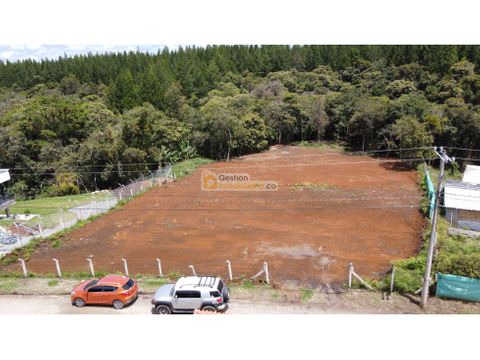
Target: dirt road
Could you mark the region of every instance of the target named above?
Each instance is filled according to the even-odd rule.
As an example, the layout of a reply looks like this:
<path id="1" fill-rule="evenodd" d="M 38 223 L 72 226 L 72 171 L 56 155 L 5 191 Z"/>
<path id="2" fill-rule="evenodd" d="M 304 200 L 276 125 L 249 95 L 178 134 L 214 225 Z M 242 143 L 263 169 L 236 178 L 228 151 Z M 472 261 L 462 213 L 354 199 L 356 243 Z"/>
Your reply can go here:
<path id="1" fill-rule="evenodd" d="M 61 296 L 57 295 L 45 296 L 4 295 L 0 297 L 0 314 L 117 314 L 121 315 L 132 314 L 150 314 L 151 308 L 150 300 L 152 296 L 140 296 L 134 304 L 118 311 L 111 307 L 95 306 L 88 306 L 84 308 L 78 308 L 70 304 L 68 296 Z M 228 313 L 235 314 L 282 314 L 295 313 L 299 314 L 316 313 L 325 313 L 325 309 L 312 308 L 306 305 L 274 304 L 265 301 L 253 303 L 245 300 L 238 300 L 231 304 Z"/>
<path id="2" fill-rule="evenodd" d="M 317 293 L 310 301 L 286 301 L 281 298 L 271 299 L 271 293 L 263 292 L 249 293 L 250 299 L 246 299 L 246 293 L 241 296 L 245 298 L 232 300 L 227 314 L 420 314 L 424 313 L 418 305 L 418 298 L 402 296 L 394 294 L 387 301 L 381 294 L 363 291 L 340 294 L 331 294 Z M 79 308 L 72 306 L 68 295 L 0 295 L 0 314 L 113 314 L 117 315 L 138 314 L 150 314 L 151 308 L 150 300 L 152 295 L 141 295 L 134 304 L 118 311 L 111 307 L 95 306 L 90 306 Z M 458 301 L 452 301 L 431 297 L 429 303 L 429 313 L 452 314 L 480 314 L 480 304 Z"/>

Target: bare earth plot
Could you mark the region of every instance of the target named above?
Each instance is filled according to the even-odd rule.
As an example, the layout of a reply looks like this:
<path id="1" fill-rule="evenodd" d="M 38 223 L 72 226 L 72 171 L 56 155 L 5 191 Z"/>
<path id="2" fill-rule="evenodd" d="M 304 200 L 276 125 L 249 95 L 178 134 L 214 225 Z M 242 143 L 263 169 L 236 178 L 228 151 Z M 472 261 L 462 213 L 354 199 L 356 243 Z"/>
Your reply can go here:
<path id="1" fill-rule="evenodd" d="M 337 151 L 312 149 L 290 146 L 275 146 L 269 152 L 241 157 L 229 163 L 223 162 L 206 165 L 189 176 L 169 185 L 152 189 L 123 207 L 69 234 L 70 240 L 58 248 L 40 248 L 28 263 L 29 270 L 37 273 L 54 272 L 53 258 L 59 258 L 63 271 L 87 271 L 86 257 L 92 255 L 96 268 L 118 272 L 124 269 L 120 258 L 127 258 L 130 273 L 156 274 L 157 270 L 156 258 L 161 258 L 164 272 L 189 272 L 188 265 L 193 264 L 197 273 L 226 275 L 225 259 L 231 260 L 235 276 L 243 275 L 251 276 L 260 270 L 263 261 L 268 261 L 271 277 L 276 281 L 286 283 L 290 281 L 305 286 L 317 286 L 342 283 L 346 280 L 348 263 L 353 261 L 357 273 L 376 278 L 389 270 L 391 260 L 408 257 L 418 252 L 423 221 L 418 209 L 421 194 L 417 188 L 416 172 L 400 168 L 396 162 L 343 154 Z M 205 192 L 200 190 L 200 176 L 202 168 L 207 168 L 214 172 L 247 173 L 255 180 L 272 180 L 279 182 L 279 190 L 268 192 Z M 8 269 L 17 271 L 17 265 Z"/>

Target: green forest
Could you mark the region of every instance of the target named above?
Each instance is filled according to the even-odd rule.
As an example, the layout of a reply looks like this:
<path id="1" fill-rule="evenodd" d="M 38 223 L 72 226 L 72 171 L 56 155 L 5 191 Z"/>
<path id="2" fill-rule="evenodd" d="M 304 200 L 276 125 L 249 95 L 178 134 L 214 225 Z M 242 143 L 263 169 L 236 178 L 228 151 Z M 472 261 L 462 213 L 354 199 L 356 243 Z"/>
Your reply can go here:
<path id="1" fill-rule="evenodd" d="M 354 150 L 363 151 L 423 147 L 434 145 L 474 149 L 480 144 L 480 72 L 480 46 L 283 46 L 222 46 L 166 48 L 156 54 L 137 52 L 106 54 L 94 54 L 39 61 L 28 60 L 0 63 L 0 168 L 10 168 L 14 179 L 8 190 L 20 199 L 69 194 L 116 187 L 156 169 L 160 163 L 175 162 L 200 156 L 226 160 L 244 154 L 262 151 L 274 144 L 286 144 L 304 141 L 337 141 Z M 474 152 L 464 151 L 459 155 L 467 158 L 476 156 Z M 422 156 L 419 150 L 414 156 Z"/>

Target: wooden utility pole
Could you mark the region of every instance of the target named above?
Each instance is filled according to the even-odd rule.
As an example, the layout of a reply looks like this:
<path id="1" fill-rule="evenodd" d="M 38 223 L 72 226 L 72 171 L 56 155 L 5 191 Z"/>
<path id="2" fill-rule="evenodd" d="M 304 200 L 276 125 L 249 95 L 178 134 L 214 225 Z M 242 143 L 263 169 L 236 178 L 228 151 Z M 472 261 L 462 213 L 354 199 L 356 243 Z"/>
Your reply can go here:
<path id="1" fill-rule="evenodd" d="M 450 163 L 455 161 L 455 157 L 449 158 L 446 152 L 443 147 L 439 147 L 439 151 L 434 147 L 435 154 L 440 158 L 440 173 L 438 179 L 438 183 L 435 200 L 435 204 L 432 219 L 432 226 L 430 239 L 426 263 L 426 267 L 424 276 L 424 280 L 421 295 L 421 307 L 426 310 L 429 291 L 431 271 L 435 247 L 436 247 L 437 233 L 437 222 L 439 210 L 440 195 L 443 189 L 444 183 L 444 168 L 446 163 Z"/>

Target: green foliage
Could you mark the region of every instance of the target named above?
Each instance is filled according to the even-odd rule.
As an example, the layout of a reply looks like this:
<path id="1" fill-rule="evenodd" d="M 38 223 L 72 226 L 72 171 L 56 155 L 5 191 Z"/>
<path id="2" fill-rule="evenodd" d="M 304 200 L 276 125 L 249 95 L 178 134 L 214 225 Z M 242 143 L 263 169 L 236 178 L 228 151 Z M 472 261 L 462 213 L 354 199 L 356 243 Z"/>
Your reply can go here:
<path id="1" fill-rule="evenodd" d="M 49 285 L 47 286 L 53 287 L 57 286 L 59 283 L 60 282 L 56 279 L 52 279 L 54 280 L 49 280 L 47 284 Z"/>
<path id="2" fill-rule="evenodd" d="M 0 63 L 0 166 L 16 170 L 7 190 L 19 199 L 30 199 L 44 195 L 66 195 L 113 188 L 157 170 L 159 163 L 174 162 L 200 157 L 222 159 L 265 150 L 271 145 L 313 141 L 335 141 L 344 143 L 354 150 L 366 150 L 437 144 L 475 149 L 480 140 L 480 76 L 475 72 L 480 62 L 480 46 L 432 46 L 420 45 L 398 46 L 274 46 L 234 46 L 180 47 L 174 51 L 166 49 L 157 54 L 130 53 L 79 56 L 39 62 L 28 60 L 11 63 Z M 408 153 L 409 157 L 427 155 L 422 153 Z"/>
<path id="3" fill-rule="evenodd" d="M 314 290 L 312 289 L 308 289 L 302 288 L 300 291 L 300 300 L 303 302 L 307 302 L 312 299 L 312 298 L 314 294 Z"/>
<path id="4" fill-rule="evenodd" d="M 10 293 L 14 291 L 14 290 L 18 288 L 18 283 L 16 279 L 0 279 L 0 293 Z"/>
<path id="5" fill-rule="evenodd" d="M 396 98 L 404 94 L 407 94 L 415 91 L 416 89 L 415 85 L 412 81 L 406 80 L 395 80 L 389 84 L 386 88 L 387 95 L 391 98 Z"/>
<path id="6" fill-rule="evenodd" d="M 433 141 L 433 136 L 428 131 L 425 124 L 420 123 L 414 116 L 404 116 L 388 127 L 388 133 L 392 143 L 401 148 L 428 147 L 432 145 Z M 421 152 L 416 152 L 418 153 L 409 155 L 413 157 L 421 156 Z"/>
<path id="7" fill-rule="evenodd" d="M 462 276 L 474 278 L 480 278 L 480 253 L 476 252 L 478 253 L 456 254 L 441 253 L 436 260 L 436 268 L 437 272 Z"/>
<path id="8" fill-rule="evenodd" d="M 181 162 L 177 163 L 173 165 L 172 170 L 176 177 L 178 179 L 187 175 L 194 171 L 197 168 L 202 165 L 207 164 L 212 162 L 213 161 L 209 159 L 199 158 L 192 158 L 194 159 L 185 160 Z"/>
<path id="9" fill-rule="evenodd" d="M 242 281 L 241 286 L 243 288 L 249 290 L 254 289 L 255 287 L 254 283 L 250 279 L 246 279 Z"/>

